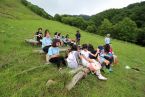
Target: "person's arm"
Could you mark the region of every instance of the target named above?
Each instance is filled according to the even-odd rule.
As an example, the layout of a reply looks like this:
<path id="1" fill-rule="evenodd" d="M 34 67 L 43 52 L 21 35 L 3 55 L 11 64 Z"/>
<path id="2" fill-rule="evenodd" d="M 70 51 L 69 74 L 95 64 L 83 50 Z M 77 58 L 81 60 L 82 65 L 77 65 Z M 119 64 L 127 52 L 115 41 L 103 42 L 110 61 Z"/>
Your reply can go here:
<path id="1" fill-rule="evenodd" d="M 91 55 L 95 57 L 99 54 L 96 52 L 96 54 L 93 54 L 90 52 Z"/>
<path id="2" fill-rule="evenodd" d="M 90 63 L 93 62 L 90 58 L 86 58 L 85 56 L 81 54 L 80 57 L 83 58 Z"/>
<path id="3" fill-rule="evenodd" d="M 51 55 L 50 58 L 53 58 L 61 56 L 58 54 L 53 54 L 55 55 Z"/>
<path id="4" fill-rule="evenodd" d="M 103 39 L 105 40 L 105 43 L 107 43 L 107 38 Z"/>
<path id="5" fill-rule="evenodd" d="M 45 48 L 46 45 L 47 47 L 46 42 L 45 36 L 42 40 L 42 43 Z"/>
<path id="6" fill-rule="evenodd" d="M 43 37 L 43 34 L 41 33 L 38 34 L 39 37 Z"/>
<path id="7" fill-rule="evenodd" d="M 35 37 L 38 36 L 38 32 L 37 31 L 34 35 Z"/>

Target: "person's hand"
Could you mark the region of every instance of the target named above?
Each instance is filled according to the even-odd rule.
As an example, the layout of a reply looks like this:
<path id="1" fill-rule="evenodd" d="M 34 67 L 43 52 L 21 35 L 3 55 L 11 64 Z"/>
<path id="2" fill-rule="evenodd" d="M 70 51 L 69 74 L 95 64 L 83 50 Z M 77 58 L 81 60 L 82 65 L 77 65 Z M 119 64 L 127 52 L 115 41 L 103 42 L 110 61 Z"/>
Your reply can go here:
<path id="1" fill-rule="evenodd" d="M 97 48 L 97 49 L 98 54 L 100 50 Z"/>

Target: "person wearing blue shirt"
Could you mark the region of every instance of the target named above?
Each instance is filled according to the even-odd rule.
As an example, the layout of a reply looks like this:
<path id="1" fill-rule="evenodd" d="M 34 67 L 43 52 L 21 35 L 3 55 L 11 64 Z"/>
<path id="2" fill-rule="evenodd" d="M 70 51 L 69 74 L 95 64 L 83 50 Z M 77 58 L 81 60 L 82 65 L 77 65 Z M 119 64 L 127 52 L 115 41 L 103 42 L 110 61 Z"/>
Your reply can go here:
<path id="1" fill-rule="evenodd" d="M 47 54 L 49 57 L 49 62 L 56 64 L 58 69 L 60 70 L 61 68 L 60 67 L 61 65 L 65 65 L 66 67 L 66 63 L 63 56 L 60 56 L 59 51 L 60 51 L 59 48 L 60 44 L 60 40 L 56 39 L 54 39 L 52 45 L 49 49 Z"/>
<path id="2" fill-rule="evenodd" d="M 52 41 L 50 37 L 50 34 L 48 30 L 45 30 L 44 38 L 41 40 L 42 44 L 42 48 L 45 53 L 48 53 L 48 50 L 52 43 Z"/>

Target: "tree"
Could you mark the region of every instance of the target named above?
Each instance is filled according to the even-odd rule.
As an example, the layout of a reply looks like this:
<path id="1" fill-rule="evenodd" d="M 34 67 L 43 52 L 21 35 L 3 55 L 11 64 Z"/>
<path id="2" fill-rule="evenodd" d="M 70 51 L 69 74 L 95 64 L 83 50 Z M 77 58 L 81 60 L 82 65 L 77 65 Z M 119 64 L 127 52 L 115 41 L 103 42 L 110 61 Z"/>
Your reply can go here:
<path id="1" fill-rule="evenodd" d="M 111 22 L 107 19 L 105 19 L 101 22 L 103 23 L 99 26 L 98 31 L 100 35 L 104 35 L 108 33 L 111 33 L 112 31 L 112 27 L 113 27 Z"/>
<path id="2" fill-rule="evenodd" d="M 61 22 L 61 18 L 62 19 L 60 15 L 59 14 L 55 14 L 54 19 L 55 20 Z"/>
<path id="3" fill-rule="evenodd" d="M 88 25 L 86 29 L 86 31 L 93 33 L 95 33 L 96 29 L 95 25 Z"/>
<path id="4" fill-rule="evenodd" d="M 45 12 L 44 9 L 40 8 L 36 5 L 31 4 L 31 3 L 26 0 L 21 0 L 22 4 L 23 4 L 35 13 L 40 16 L 47 19 L 52 19 L 52 16 Z"/>
<path id="5" fill-rule="evenodd" d="M 138 29 L 138 32 L 136 38 L 136 43 L 140 45 L 145 46 L 145 28 L 141 28 L 143 29 Z"/>
<path id="6" fill-rule="evenodd" d="M 125 18 L 114 26 L 114 31 L 116 32 L 112 32 L 115 34 L 114 37 L 122 40 L 131 42 L 135 42 L 135 39 L 137 30 L 137 26 L 135 22 L 130 19 L 130 18 L 127 17 Z"/>

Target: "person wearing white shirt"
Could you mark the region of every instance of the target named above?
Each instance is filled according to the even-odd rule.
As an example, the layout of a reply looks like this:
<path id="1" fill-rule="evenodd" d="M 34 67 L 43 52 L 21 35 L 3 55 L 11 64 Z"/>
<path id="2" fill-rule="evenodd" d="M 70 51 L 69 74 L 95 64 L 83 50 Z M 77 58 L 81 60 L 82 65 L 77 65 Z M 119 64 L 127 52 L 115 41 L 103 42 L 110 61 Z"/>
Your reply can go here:
<path id="1" fill-rule="evenodd" d="M 105 44 L 110 44 L 111 43 L 110 34 L 107 34 L 106 38 L 105 36 Z"/>

